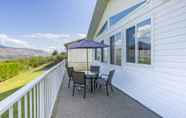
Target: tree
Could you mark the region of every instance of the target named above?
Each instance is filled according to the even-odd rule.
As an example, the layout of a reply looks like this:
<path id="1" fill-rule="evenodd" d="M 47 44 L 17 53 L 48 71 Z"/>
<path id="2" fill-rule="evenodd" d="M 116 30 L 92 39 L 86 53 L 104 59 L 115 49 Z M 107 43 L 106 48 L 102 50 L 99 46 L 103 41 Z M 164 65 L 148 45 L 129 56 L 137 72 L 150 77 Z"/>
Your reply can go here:
<path id="1" fill-rule="evenodd" d="M 67 53 L 65 52 L 61 52 L 60 55 L 63 55 L 64 58 L 67 58 Z"/>
<path id="2" fill-rule="evenodd" d="M 56 50 L 54 50 L 52 54 L 52 56 L 54 56 L 58 55 L 58 51 Z"/>

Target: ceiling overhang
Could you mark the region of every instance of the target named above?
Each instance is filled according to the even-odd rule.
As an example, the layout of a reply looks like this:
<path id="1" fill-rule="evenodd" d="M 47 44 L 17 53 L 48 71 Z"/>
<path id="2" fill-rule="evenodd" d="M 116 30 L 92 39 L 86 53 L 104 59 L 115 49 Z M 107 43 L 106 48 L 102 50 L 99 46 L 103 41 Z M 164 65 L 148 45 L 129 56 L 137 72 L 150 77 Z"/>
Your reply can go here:
<path id="1" fill-rule="evenodd" d="M 93 38 L 98 26 L 99 26 L 99 22 L 100 22 L 105 10 L 109 0 L 97 0 L 96 7 L 95 7 L 91 22 L 89 28 L 87 36 L 88 39 L 93 39 Z"/>

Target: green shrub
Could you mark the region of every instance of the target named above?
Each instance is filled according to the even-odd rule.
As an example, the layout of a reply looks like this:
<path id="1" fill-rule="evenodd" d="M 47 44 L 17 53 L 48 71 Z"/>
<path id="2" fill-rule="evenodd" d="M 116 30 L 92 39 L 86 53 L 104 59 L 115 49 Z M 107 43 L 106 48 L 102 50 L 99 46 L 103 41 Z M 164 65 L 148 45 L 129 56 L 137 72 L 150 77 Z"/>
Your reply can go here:
<path id="1" fill-rule="evenodd" d="M 30 69 L 38 67 L 44 64 L 49 63 L 52 65 L 59 63 L 61 61 L 66 58 L 66 54 L 64 53 L 59 53 L 61 54 L 57 54 L 54 56 L 43 57 L 41 56 L 37 56 L 26 58 L 11 60 L 6 61 L 2 62 L 0 62 L 0 82 L 4 81 L 11 78 L 12 77 L 16 76 L 18 74 L 22 71 L 27 70 L 25 69 Z"/>
<path id="2" fill-rule="evenodd" d="M 0 66 L 0 82 L 8 79 L 15 76 L 16 75 L 20 72 L 26 69 L 24 65 L 19 63 L 1 63 Z"/>

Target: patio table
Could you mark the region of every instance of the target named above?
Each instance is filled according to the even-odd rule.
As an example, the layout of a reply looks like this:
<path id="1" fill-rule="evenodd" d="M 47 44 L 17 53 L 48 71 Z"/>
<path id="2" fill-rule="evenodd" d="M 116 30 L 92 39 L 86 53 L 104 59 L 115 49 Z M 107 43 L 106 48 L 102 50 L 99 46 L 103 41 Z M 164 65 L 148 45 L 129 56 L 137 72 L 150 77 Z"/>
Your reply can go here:
<path id="1" fill-rule="evenodd" d="M 93 93 L 93 80 L 94 82 L 97 77 L 98 73 L 96 73 L 89 71 L 83 71 L 85 74 L 87 80 L 88 78 L 91 82 L 91 93 Z"/>

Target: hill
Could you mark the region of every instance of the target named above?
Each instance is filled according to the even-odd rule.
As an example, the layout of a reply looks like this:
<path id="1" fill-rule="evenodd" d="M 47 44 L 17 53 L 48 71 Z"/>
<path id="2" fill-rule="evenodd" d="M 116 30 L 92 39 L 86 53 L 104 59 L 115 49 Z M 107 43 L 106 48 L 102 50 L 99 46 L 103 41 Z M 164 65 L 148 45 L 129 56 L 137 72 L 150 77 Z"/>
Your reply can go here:
<path id="1" fill-rule="evenodd" d="M 50 55 L 46 52 L 41 50 L 32 49 L 24 48 L 18 48 L 8 47 L 1 45 L 0 46 L 0 60 L 6 60 L 20 58 L 35 56 L 45 56 Z"/>

